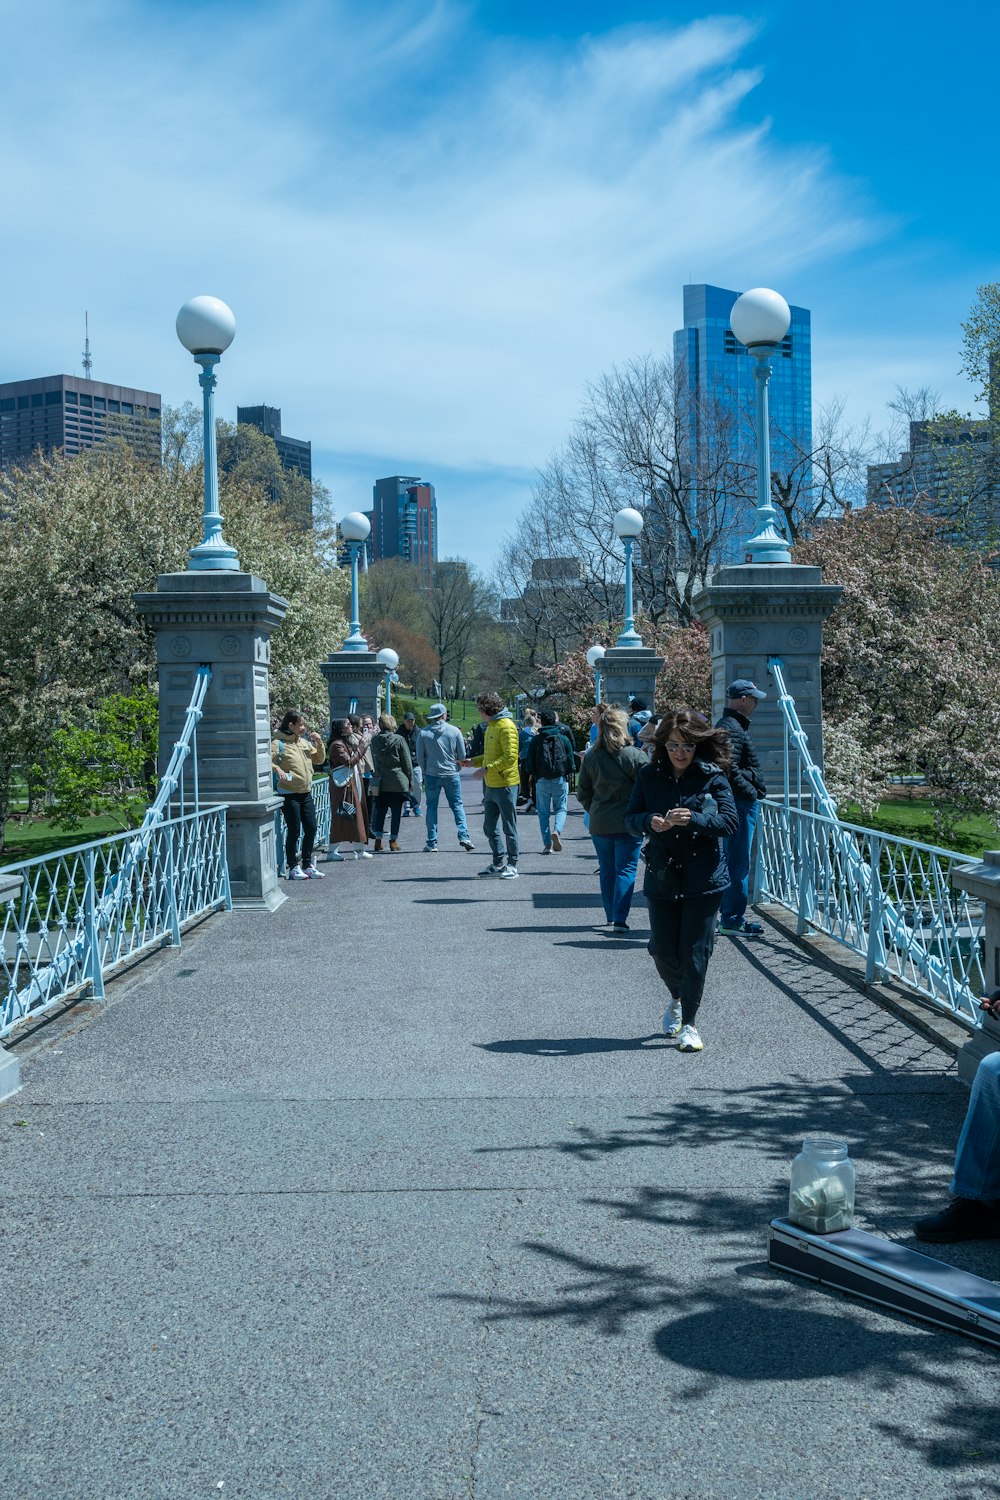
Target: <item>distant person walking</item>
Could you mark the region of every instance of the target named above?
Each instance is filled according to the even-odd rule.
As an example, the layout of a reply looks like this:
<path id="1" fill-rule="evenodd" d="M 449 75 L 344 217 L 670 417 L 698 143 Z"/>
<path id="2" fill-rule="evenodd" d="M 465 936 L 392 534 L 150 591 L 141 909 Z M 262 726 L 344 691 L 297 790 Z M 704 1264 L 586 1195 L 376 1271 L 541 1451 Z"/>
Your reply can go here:
<path id="1" fill-rule="evenodd" d="M 460 846 L 468 852 L 474 852 L 474 846 L 470 838 L 462 796 L 460 769 L 465 760 L 465 742 L 460 730 L 448 722 L 448 711 L 444 703 L 433 703 L 427 713 L 427 725 L 416 735 L 416 750 L 418 769 L 422 772 L 426 805 L 426 841 L 423 852 L 438 852 L 438 812 L 442 790 L 454 817 Z"/>
<path id="2" fill-rule="evenodd" d="M 723 730 L 709 728 L 687 709 L 665 713 L 657 724 L 654 760 L 639 771 L 625 817 L 625 827 L 634 837 L 646 836 L 644 889 L 650 920 L 650 954 L 672 998 L 662 1021 L 665 1035 L 677 1038 L 680 1051 L 700 1051 L 704 1045 L 694 1022 L 702 999 L 708 963 L 714 946 L 716 916 L 730 880 L 720 840 L 736 833 L 738 816 L 726 772 L 730 748 Z"/>
<path id="3" fill-rule="evenodd" d="M 534 797 L 543 845 L 542 854 L 562 851 L 561 835 L 566 822 L 569 781 L 575 770 L 575 747 L 568 732 L 558 722 L 558 715 L 553 709 L 543 709 L 540 714 L 540 727 L 530 743 L 527 760 L 529 772 L 534 788 Z"/>
<path id="4" fill-rule="evenodd" d="M 406 739 L 397 732 L 396 720 L 392 715 L 384 713 L 378 719 L 378 731 L 371 740 L 371 754 L 374 767 L 372 785 L 376 787 L 372 827 L 374 853 L 383 853 L 383 839 L 387 814 L 390 819 L 389 852 L 399 852 L 398 838 L 404 801 L 413 786 L 413 765 Z"/>
<path id="5" fill-rule="evenodd" d="M 584 756 L 578 777 L 577 796 L 589 816 L 589 830 L 598 858 L 601 895 L 607 923 L 613 934 L 627 933 L 642 837 L 627 831 L 625 817 L 638 773 L 648 765 L 647 755 L 632 745 L 625 712 L 611 708 L 601 716 L 596 744 Z"/>
<path id="6" fill-rule="evenodd" d="M 398 732 L 406 741 L 414 768 L 414 784 L 404 803 L 403 817 L 419 816 L 421 809 L 421 781 L 418 771 L 416 746 L 418 731 L 415 713 L 408 710 L 398 728 Z"/>
<path id="7" fill-rule="evenodd" d="M 764 925 L 744 917 L 748 901 L 751 855 L 760 799 L 767 795 L 759 759 L 750 735 L 750 720 L 759 702 L 767 697 L 749 678 L 733 680 L 727 691 L 727 707 L 715 726 L 728 734 L 730 749 L 729 778 L 739 820 L 737 831 L 726 841 L 726 856 L 730 878 L 728 888 L 723 897 L 719 933 L 736 936 L 762 936 Z"/>
<path id="8" fill-rule="evenodd" d="M 463 762 L 481 767 L 484 785 L 484 833 L 490 845 L 493 857 L 491 865 L 481 875 L 512 879 L 518 878 L 519 847 L 516 812 L 516 796 L 519 783 L 518 756 L 518 731 L 513 718 L 497 693 L 484 693 L 476 701 L 485 723 L 482 754 Z"/>
<path id="9" fill-rule="evenodd" d="M 526 811 L 534 811 L 534 791 L 529 763 L 530 748 L 538 730 L 539 718 L 535 710 L 528 708 L 524 713 L 518 739 L 519 771 L 520 775 L 519 792 L 517 799 L 518 804 L 524 806 Z"/>
<path id="10" fill-rule="evenodd" d="M 325 878 L 312 861 L 317 825 L 316 812 L 311 790 L 314 768 L 323 764 L 325 752 L 321 737 L 314 731 L 307 731 L 304 716 L 297 710 L 285 714 L 271 744 L 271 758 L 276 790 L 280 797 L 286 833 L 285 847 L 287 876 L 290 880 L 319 879 Z"/>

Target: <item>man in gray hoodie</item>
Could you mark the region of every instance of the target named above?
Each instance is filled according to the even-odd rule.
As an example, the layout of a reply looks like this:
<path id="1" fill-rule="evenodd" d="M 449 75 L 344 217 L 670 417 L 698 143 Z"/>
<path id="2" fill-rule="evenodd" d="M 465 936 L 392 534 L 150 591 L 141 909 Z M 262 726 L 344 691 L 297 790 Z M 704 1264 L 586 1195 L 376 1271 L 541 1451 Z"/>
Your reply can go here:
<path id="1" fill-rule="evenodd" d="M 422 773 L 426 800 L 426 842 L 423 852 L 438 852 L 438 810 L 440 795 L 443 790 L 455 819 L 459 843 L 466 852 L 473 852 L 474 846 L 470 839 L 461 792 L 460 764 L 466 755 L 464 738 L 458 728 L 447 722 L 448 711 L 443 703 L 434 703 L 427 712 L 427 726 L 420 730 L 416 738 L 417 763 Z"/>

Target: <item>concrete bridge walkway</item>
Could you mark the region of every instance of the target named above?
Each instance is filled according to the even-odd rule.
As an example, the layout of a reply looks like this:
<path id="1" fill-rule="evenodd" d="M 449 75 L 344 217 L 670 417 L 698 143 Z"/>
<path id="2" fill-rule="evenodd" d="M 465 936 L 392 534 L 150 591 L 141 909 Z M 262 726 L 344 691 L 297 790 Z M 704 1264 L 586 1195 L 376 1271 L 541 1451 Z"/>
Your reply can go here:
<path id="1" fill-rule="evenodd" d="M 445 811 L 441 855 L 421 855 L 422 823 L 403 822 L 404 853 L 329 867 L 326 881 L 292 886 L 278 914 L 216 917 L 114 986 L 96 1017 L 69 1016 L 21 1045 L 24 1089 L 0 1109 L 5 1410 L 0 1476 L 10 1500 L 238 1500 L 460 1500 L 668 1500 L 1000 1496 L 995 1353 L 767 1271 L 764 1226 L 785 1204 L 788 1163 L 807 1131 L 844 1134 L 858 1165 L 861 1226 L 908 1241 L 910 1218 L 940 1204 L 966 1099 L 947 1056 L 813 963 L 772 928 L 759 943 L 719 942 L 700 1021 L 706 1051 L 683 1056 L 659 1034 L 663 997 L 644 944 L 645 911 L 635 910 L 633 937 L 616 943 L 591 929 L 601 916 L 591 844 L 572 815 L 563 854 L 543 859 L 535 820 L 524 819 L 523 879 L 478 881 L 485 858 L 450 849 Z M 992 1277 L 1000 1249 L 958 1246 L 954 1262 Z"/>

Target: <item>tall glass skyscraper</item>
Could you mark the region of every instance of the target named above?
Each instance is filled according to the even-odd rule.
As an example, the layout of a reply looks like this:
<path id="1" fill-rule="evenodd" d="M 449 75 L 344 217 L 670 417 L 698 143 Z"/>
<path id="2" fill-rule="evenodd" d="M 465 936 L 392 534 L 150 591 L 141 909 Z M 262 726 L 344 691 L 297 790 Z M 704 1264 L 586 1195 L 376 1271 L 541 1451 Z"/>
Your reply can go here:
<path id="1" fill-rule="evenodd" d="M 728 420 L 733 455 L 739 465 L 755 466 L 756 458 L 754 426 L 755 399 L 753 358 L 730 330 L 730 314 L 739 292 L 699 283 L 683 287 L 683 328 L 674 334 L 674 356 L 682 398 L 686 396 L 687 424 L 692 452 L 704 455 L 713 438 L 710 413 L 714 410 Z M 811 375 L 811 317 L 808 309 L 792 305 L 790 329 L 773 359 L 769 391 L 771 462 L 774 475 L 784 476 L 797 469 L 803 483 L 809 483 L 807 462 L 812 446 Z M 741 516 L 734 516 L 734 546 L 739 548 Z M 740 498 L 738 508 L 748 515 L 754 503 Z"/>

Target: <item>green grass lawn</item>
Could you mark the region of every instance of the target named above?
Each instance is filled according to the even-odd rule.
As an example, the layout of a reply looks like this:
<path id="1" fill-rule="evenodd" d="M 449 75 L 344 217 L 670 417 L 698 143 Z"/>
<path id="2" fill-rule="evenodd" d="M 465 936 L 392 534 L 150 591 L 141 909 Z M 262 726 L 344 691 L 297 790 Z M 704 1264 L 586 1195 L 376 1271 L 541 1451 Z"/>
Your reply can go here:
<path id="1" fill-rule="evenodd" d="M 428 697 L 416 697 L 403 693 L 407 703 L 413 705 L 414 709 L 422 718 L 426 717 L 427 711 L 433 702 L 444 701 L 449 709 L 449 720 L 467 735 L 480 720 L 480 716 L 474 700 L 450 699 L 438 700 Z M 394 706 L 397 699 L 394 694 Z"/>
<path id="2" fill-rule="evenodd" d="M 16 817 L 6 823 L 4 848 L 0 853 L 0 867 L 94 841 L 108 835 L 122 832 L 120 823 L 112 817 L 102 816 L 84 820 L 80 829 L 72 833 L 53 827 L 51 819 Z"/>
<path id="3" fill-rule="evenodd" d="M 982 815 L 960 819 L 954 833 L 941 837 L 935 830 L 932 800 L 925 798 L 902 798 L 883 802 L 874 814 L 863 814 L 855 803 L 839 807 L 840 816 L 846 821 L 923 843 L 942 846 L 979 857 L 985 850 L 1000 847 L 1000 832 L 990 817 Z"/>

